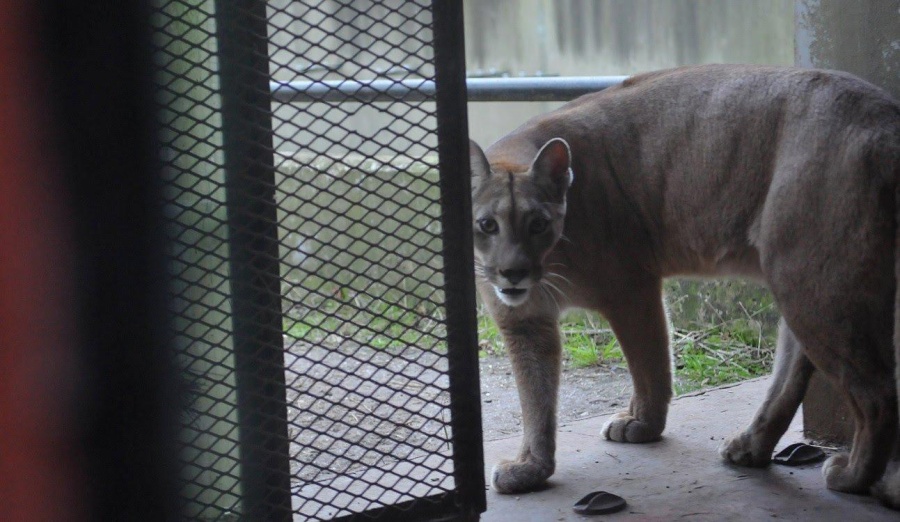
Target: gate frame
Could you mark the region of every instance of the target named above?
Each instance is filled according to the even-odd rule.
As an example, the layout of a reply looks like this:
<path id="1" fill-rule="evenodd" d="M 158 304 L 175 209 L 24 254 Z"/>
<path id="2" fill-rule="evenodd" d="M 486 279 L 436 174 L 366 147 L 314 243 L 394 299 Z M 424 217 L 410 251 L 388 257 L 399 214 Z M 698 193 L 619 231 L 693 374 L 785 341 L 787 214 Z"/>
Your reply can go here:
<path id="1" fill-rule="evenodd" d="M 215 0 L 219 65 L 223 144 L 232 311 L 232 332 L 235 367 L 242 515 L 251 520 L 292 521 L 291 484 L 284 350 L 280 285 L 280 270 L 271 101 L 269 93 L 268 23 L 265 0 Z"/>
<path id="2" fill-rule="evenodd" d="M 460 520 L 478 520 L 478 514 L 486 510 L 486 504 L 477 327 L 474 269 L 474 252 L 471 221 L 471 178 L 469 156 L 464 26 L 462 2 L 432 1 L 439 168 L 440 174 L 447 330 L 451 424 L 453 444 L 454 478 L 459 497 Z"/>
<path id="3" fill-rule="evenodd" d="M 215 0 L 222 103 L 222 124 L 230 268 L 239 438 L 242 515 L 251 519 L 285 521 L 293 519 L 279 266 L 271 104 L 273 99 L 269 83 L 266 3 L 262 0 Z M 390 516 L 392 520 L 416 520 L 429 519 L 475 521 L 486 508 L 477 336 L 469 172 L 463 11 L 461 2 L 432 1 L 438 165 L 440 180 L 447 352 L 454 491 L 411 500 L 333 519 L 333 521 Z"/>

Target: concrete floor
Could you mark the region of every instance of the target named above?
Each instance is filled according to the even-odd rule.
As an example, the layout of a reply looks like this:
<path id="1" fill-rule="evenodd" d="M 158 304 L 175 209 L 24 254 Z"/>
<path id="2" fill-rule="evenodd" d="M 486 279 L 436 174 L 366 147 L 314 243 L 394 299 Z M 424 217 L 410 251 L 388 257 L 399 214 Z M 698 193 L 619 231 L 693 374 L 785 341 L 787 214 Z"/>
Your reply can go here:
<path id="1" fill-rule="evenodd" d="M 600 429 L 606 417 L 602 416 L 565 424 L 559 428 L 556 473 L 545 490 L 516 496 L 500 495 L 489 489 L 487 496 L 488 508 L 480 520 L 487 522 L 563 521 L 578 520 L 724 521 L 728 520 L 855 521 L 900 520 L 900 513 L 883 507 L 870 497 L 838 493 L 825 489 L 819 463 L 801 467 L 771 466 L 765 469 L 749 469 L 726 465 L 719 458 L 717 448 L 724 438 L 749 422 L 766 389 L 767 379 L 759 379 L 683 397 L 673 401 L 663 441 L 649 444 L 623 444 L 601 439 Z M 625 498 L 629 505 L 617 514 L 588 517 L 575 514 L 571 506 L 588 492 L 604 490 Z M 486 477 L 497 460 L 515 456 L 521 436 L 488 441 L 485 445 Z M 803 440 L 799 413 L 776 451 L 791 443 Z"/>

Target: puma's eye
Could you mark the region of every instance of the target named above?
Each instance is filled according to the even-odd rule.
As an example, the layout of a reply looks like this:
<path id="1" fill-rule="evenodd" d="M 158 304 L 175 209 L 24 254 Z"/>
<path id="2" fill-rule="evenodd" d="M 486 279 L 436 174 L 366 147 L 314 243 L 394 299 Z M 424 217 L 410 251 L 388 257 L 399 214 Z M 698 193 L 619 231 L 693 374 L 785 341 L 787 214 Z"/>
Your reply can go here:
<path id="1" fill-rule="evenodd" d="M 540 234 L 546 231 L 549 225 L 549 221 L 545 219 L 541 218 L 535 218 L 529 225 L 529 232 L 534 235 Z"/>
<path id="2" fill-rule="evenodd" d="M 482 232 L 489 234 L 494 234 L 498 232 L 499 228 L 498 223 L 494 219 L 490 218 L 486 218 L 478 221 L 478 224 Z"/>

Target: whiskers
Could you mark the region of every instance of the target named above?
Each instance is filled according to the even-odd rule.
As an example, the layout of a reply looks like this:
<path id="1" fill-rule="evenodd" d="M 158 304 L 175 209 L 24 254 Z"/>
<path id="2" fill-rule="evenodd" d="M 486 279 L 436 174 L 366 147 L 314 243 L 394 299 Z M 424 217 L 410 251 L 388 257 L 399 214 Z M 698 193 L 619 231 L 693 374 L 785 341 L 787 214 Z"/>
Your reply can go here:
<path id="1" fill-rule="evenodd" d="M 557 310 L 557 314 L 561 314 L 561 308 L 557 299 L 553 294 L 553 292 L 546 286 L 544 281 L 543 281 L 537 286 L 542 292 L 548 298 L 553 302 Z"/>
<path id="2" fill-rule="evenodd" d="M 488 281 L 483 264 L 477 259 L 475 259 L 474 266 L 474 273 L 476 277 L 481 279 L 485 281 Z"/>
<path id="3" fill-rule="evenodd" d="M 545 274 L 546 277 L 550 278 L 554 278 L 558 280 L 562 283 L 566 283 L 570 288 L 574 285 L 569 279 L 562 275 L 558 273 L 547 270 Z M 558 263 L 554 263 L 554 265 L 561 265 Z"/>
<path id="4" fill-rule="evenodd" d="M 559 299 L 568 300 L 567 294 L 556 285 L 563 285 L 571 288 L 573 285 L 569 279 L 559 273 L 549 270 L 545 271 L 544 276 L 539 283 L 539 287 L 543 293 L 553 302 L 557 309 L 557 313 L 561 313 L 562 309 Z M 565 265 L 558 263 L 550 263 L 546 267 L 559 266 L 565 268 Z"/>

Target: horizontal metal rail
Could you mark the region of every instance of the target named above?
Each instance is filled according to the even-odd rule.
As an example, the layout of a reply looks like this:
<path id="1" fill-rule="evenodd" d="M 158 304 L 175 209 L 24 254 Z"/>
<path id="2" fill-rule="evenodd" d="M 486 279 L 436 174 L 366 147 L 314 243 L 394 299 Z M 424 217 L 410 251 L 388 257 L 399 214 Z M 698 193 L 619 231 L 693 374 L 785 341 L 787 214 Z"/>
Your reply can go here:
<path id="1" fill-rule="evenodd" d="M 354 80 L 290 82 L 286 83 L 270 82 L 270 87 L 274 100 L 285 103 L 329 102 L 333 103 L 350 102 L 364 103 L 402 101 L 408 102 L 434 100 L 436 86 L 432 80 L 416 79 L 412 80 L 383 80 L 361 81 Z M 587 77 L 482 78 L 470 78 L 466 80 L 469 102 L 528 101 L 568 101 L 584 94 L 602 90 L 620 83 L 628 76 L 595 76 Z"/>

